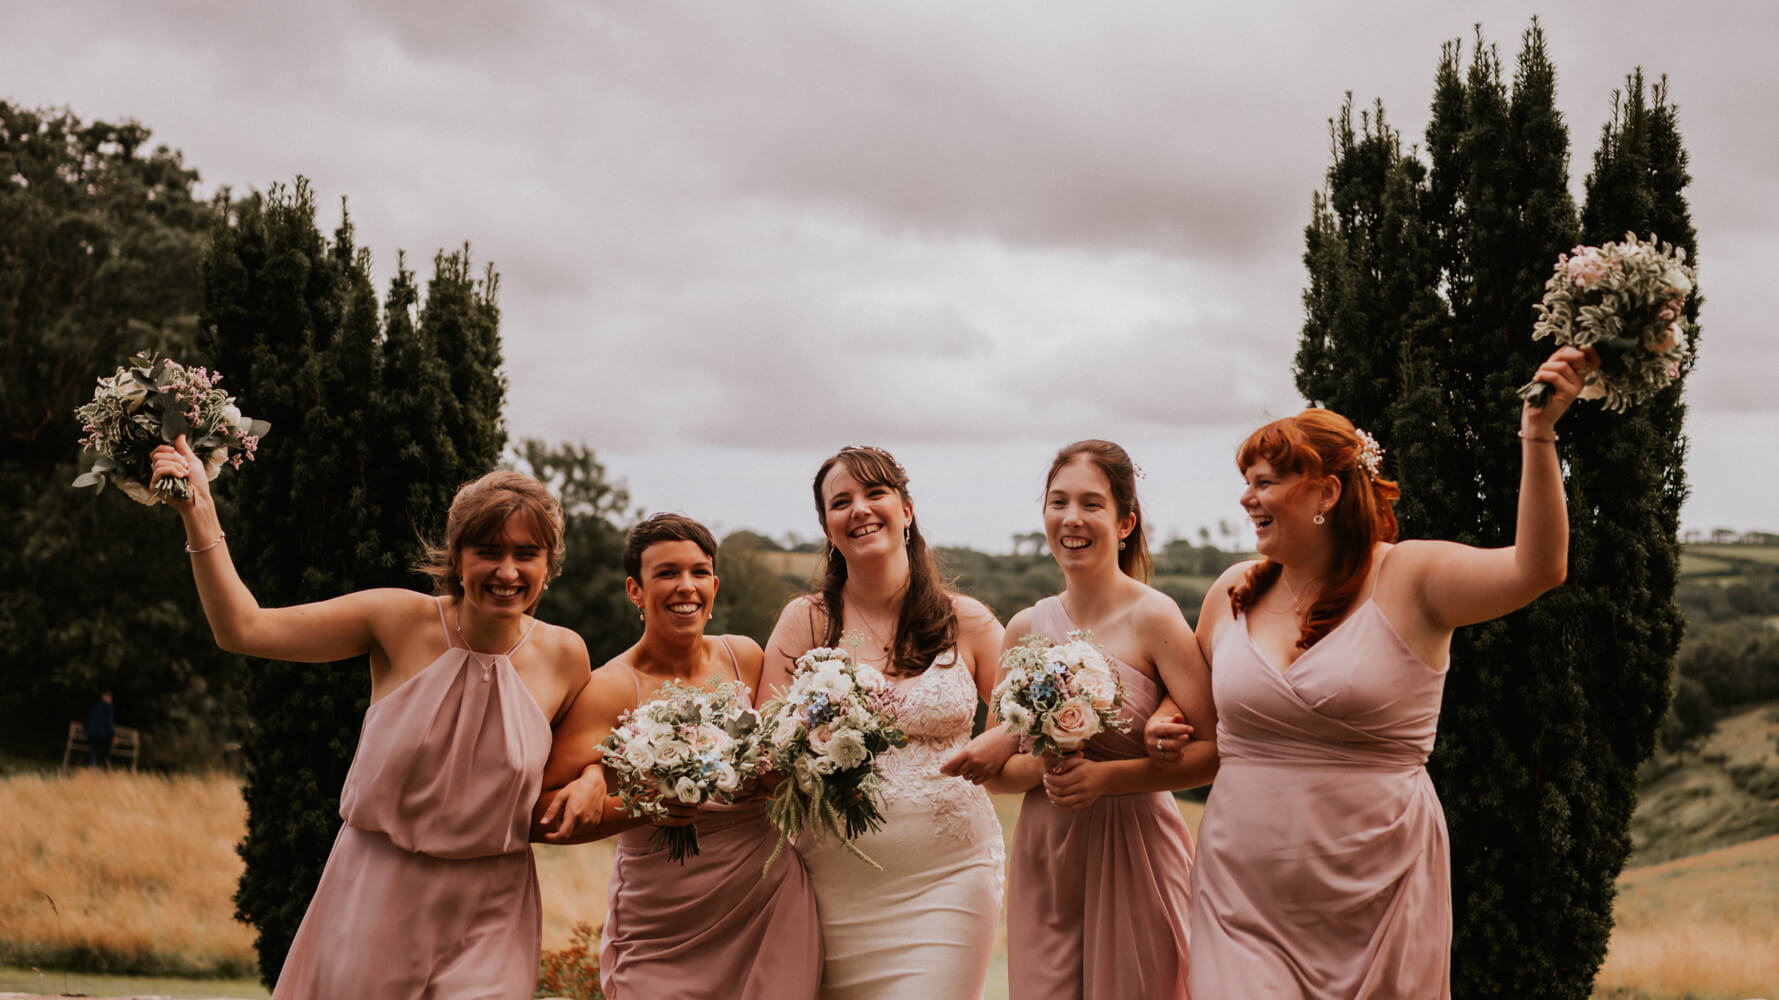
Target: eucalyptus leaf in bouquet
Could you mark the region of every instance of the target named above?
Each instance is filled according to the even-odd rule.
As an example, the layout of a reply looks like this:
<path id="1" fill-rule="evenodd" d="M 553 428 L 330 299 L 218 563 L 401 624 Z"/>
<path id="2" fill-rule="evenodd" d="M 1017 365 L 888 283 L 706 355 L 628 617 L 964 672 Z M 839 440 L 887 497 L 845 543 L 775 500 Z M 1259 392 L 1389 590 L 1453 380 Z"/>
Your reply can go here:
<path id="1" fill-rule="evenodd" d="M 73 481 L 72 486 L 102 489 L 108 482 L 139 503 L 150 506 L 167 498 L 186 499 L 191 493 L 183 479 L 166 478 L 151 487 L 151 452 L 185 434 L 192 449 L 204 462 L 207 477 L 214 480 L 225 463 L 236 468 L 253 459 L 270 423 L 243 416 L 234 397 L 219 387 L 222 375 L 200 367 L 189 367 L 145 351 L 132 358 L 132 366 L 118 368 L 112 376 L 98 378 L 94 398 L 74 411 L 84 433 L 79 444 L 96 455 L 91 468 Z"/>
<path id="2" fill-rule="evenodd" d="M 1557 345 L 1595 349 L 1603 364 L 1587 376 L 1580 398 L 1602 400 L 1606 408 L 1620 413 L 1666 387 L 1679 374 L 1680 366 L 1690 353 L 1689 328 L 1682 309 L 1696 282 L 1696 274 L 1685 262 L 1685 250 L 1638 238 L 1629 232 L 1623 242 L 1578 247 L 1558 258 L 1537 311 L 1533 339 L 1553 338 Z M 1547 383 L 1531 382 L 1521 388 L 1520 396 L 1538 407 L 1549 401 L 1550 387 Z"/>

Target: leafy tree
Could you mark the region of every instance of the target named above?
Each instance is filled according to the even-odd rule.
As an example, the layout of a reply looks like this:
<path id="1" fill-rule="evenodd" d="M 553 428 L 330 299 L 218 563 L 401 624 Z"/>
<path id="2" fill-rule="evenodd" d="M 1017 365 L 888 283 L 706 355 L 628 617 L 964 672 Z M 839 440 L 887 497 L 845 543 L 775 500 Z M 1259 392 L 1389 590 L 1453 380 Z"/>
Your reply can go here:
<path id="1" fill-rule="evenodd" d="M 1636 767 L 1651 751 L 1678 627 L 1673 611 L 1675 520 L 1683 487 L 1678 414 L 1660 400 L 1647 412 L 1621 417 L 1580 405 L 1563 427 L 1572 535 L 1570 582 L 1521 612 L 1456 634 L 1438 746 L 1429 766 L 1444 802 L 1451 834 L 1455 917 L 1454 991 L 1458 996 L 1586 997 L 1605 951 L 1614 881 L 1625 860 Z M 1446 45 L 1436 74 L 1424 169 L 1384 125 L 1381 107 L 1352 130 L 1350 98 L 1333 130 L 1335 162 L 1306 232 L 1306 323 L 1297 361 L 1298 386 L 1308 396 L 1383 432 L 1388 472 L 1404 483 L 1399 512 L 1404 537 L 1437 537 L 1493 548 L 1513 541 L 1520 462 L 1515 390 L 1551 347 L 1529 339 L 1533 309 L 1553 261 L 1584 234 L 1568 191 L 1566 129 L 1555 107 L 1555 74 L 1536 21 L 1524 35 L 1510 90 L 1494 49 L 1479 40 L 1466 67 L 1458 42 Z M 1665 164 L 1618 186 L 1683 213 L 1684 157 L 1669 113 Z M 1607 204 L 1590 180 L 1587 239 L 1612 238 L 1657 221 Z M 1594 175 L 1619 179 L 1632 101 L 1612 124 Z M 1662 220 L 1678 243 L 1691 235 L 1670 218 Z"/>
<path id="2" fill-rule="evenodd" d="M 140 511 L 116 494 L 74 493 L 68 486 L 79 470 L 75 407 L 90 397 L 96 376 L 107 375 L 143 348 L 191 360 L 199 299 L 198 262 L 214 208 L 192 194 L 199 175 L 164 146 L 149 150 L 150 130 L 136 123 L 82 122 L 69 111 L 30 110 L 0 101 L 0 340 L 7 348 L 0 370 L 0 414 L 6 446 L 0 452 L 0 501 L 11 512 L 0 547 L 0 642 L 9 653 L 0 669 L 0 740 L 12 753 L 41 758 L 59 753 L 67 723 L 105 686 L 115 690 L 120 722 L 144 729 L 144 758 L 160 764 L 215 758 L 223 742 L 233 738 L 243 716 L 231 658 L 215 650 L 187 579 L 178 526 L 161 511 Z"/>
<path id="3" fill-rule="evenodd" d="M 440 255 L 419 324 L 413 322 L 414 277 L 399 265 L 381 317 L 369 277 L 369 255 L 357 247 L 348 217 L 328 241 L 317 227 L 311 190 L 302 179 L 236 204 L 217 227 L 204 262 L 203 347 L 251 394 L 252 412 L 272 422 L 278 437 L 261 450 L 252 473 L 225 482 L 237 506 L 228 543 L 244 578 L 265 605 L 288 605 L 378 586 L 418 586 L 422 581 L 409 571 L 427 539 L 442 538 L 446 508 L 457 485 L 492 468 L 501 447 L 499 352 L 492 276 L 480 284 L 467 280 L 468 255 Z M 358 658 L 330 665 L 253 661 L 247 695 L 255 725 L 246 741 L 248 832 L 240 850 L 247 865 L 236 898 L 238 916 L 256 925 L 262 978 L 274 982 L 339 826 L 338 801 L 368 698 L 368 665 Z M 481 376 L 469 370 L 475 363 L 491 367 Z"/>
<path id="4" fill-rule="evenodd" d="M 566 555 L 561 576 L 549 586 L 538 612 L 546 621 L 577 631 L 587 643 L 592 664 L 598 667 L 636 641 L 641 631 L 635 610 L 625 595 L 622 559 L 625 534 L 635 515 L 623 483 L 614 483 L 589 447 L 575 444 L 551 445 L 536 439 L 524 439 L 518 447 L 514 465 L 549 486 L 564 507 Z"/>

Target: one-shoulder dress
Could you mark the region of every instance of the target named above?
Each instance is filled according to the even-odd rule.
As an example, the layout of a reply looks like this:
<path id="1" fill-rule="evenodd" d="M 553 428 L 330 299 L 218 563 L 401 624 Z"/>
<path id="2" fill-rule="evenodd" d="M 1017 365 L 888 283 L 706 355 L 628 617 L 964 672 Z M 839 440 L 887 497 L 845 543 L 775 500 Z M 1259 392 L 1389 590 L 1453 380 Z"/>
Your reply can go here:
<path id="1" fill-rule="evenodd" d="M 969 741 L 979 694 L 968 668 L 949 650 L 919 675 L 898 685 L 905 699 L 901 720 L 909 745 L 891 749 L 879 758 L 885 825 L 854 843 L 883 869 L 879 871 L 850 854 L 837 839 L 821 835 L 800 837 L 799 844 L 816 894 L 826 955 L 820 996 L 826 1000 L 971 1000 L 983 994 L 1002 902 L 1005 850 L 999 822 L 984 788 L 939 772 L 940 765 Z"/>
<path id="2" fill-rule="evenodd" d="M 1449 999 L 1449 960 L 1452 931 L 1448 841 L 1444 815 L 1424 765 L 1434 743 L 1446 670 L 1429 668 L 1411 651 L 1375 602 L 1368 599 L 1281 672 L 1263 658 L 1240 615 L 1223 627 L 1213 649 L 1213 684 L 1221 765 L 1199 831 L 1199 864 L 1194 870 L 1192 989 L 1201 997 Z"/>
<path id="3" fill-rule="evenodd" d="M 817 995 L 823 956 L 815 899 L 801 857 L 787 847 L 761 876 L 780 838 L 767 818 L 768 799 L 758 797 L 734 805 L 706 804 L 696 821 L 699 852 L 681 864 L 648 844 L 656 827 L 639 825 L 619 834 L 601 950 L 601 987 L 610 1000 L 702 1000 L 719 997 L 741 1000 L 809 1000 Z M 740 682 L 739 668 L 730 649 L 731 663 Z"/>
<path id="4" fill-rule="evenodd" d="M 1041 785 L 1025 794 L 1016 828 L 1008 888 L 1008 943 L 1009 995 L 1020 1000 L 1168 1000 L 1187 997 L 1190 876 L 1194 861 L 1191 834 L 1170 793 L 1161 791 L 1103 797 L 1083 810 L 1062 810 L 1051 804 Z M 1125 691 L 1120 716 L 1131 725 L 1129 733 L 1108 730 L 1093 737 L 1082 750 L 1090 761 L 1144 758 L 1141 734 L 1164 692 L 1154 680 L 1108 654 Z M 1075 629 L 1058 597 L 1052 595 L 1033 607 L 1032 631 L 1060 644 Z M 1266 994 L 1237 992 L 1207 996 L 1262 996 Z"/>
<path id="5" fill-rule="evenodd" d="M 275 1000 L 359 998 L 531 998 L 539 969 L 541 926 L 539 887 L 529 842 L 530 821 L 553 736 L 547 717 L 515 671 L 510 658 L 530 636 L 530 628 L 506 654 L 485 655 L 452 644 L 446 629 L 447 648 L 430 665 L 369 707 L 341 796 L 342 825 L 308 909 L 293 941 L 273 994 Z"/>

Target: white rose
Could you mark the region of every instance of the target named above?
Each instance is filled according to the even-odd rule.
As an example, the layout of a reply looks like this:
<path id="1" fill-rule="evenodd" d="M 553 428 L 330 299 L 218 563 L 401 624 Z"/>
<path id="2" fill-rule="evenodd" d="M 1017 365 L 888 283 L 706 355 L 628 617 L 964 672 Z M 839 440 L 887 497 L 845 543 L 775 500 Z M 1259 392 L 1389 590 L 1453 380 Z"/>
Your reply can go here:
<path id="1" fill-rule="evenodd" d="M 779 719 L 774 730 L 772 742 L 779 746 L 787 746 L 795 740 L 801 725 L 793 714 L 786 714 Z"/>
<path id="2" fill-rule="evenodd" d="M 852 682 L 840 664 L 835 661 L 824 661 L 812 676 L 812 689 L 826 694 L 832 699 L 843 699 L 852 691 Z"/>
<path id="3" fill-rule="evenodd" d="M 681 777 L 677 782 L 673 792 L 680 802 L 687 804 L 698 804 L 701 798 L 701 792 L 696 782 L 687 777 Z"/>
<path id="4" fill-rule="evenodd" d="M 837 761 L 833 757 L 824 755 L 814 759 L 812 766 L 815 773 L 825 777 L 834 774 L 839 768 Z"/>
<path id="5" fill-rule="evenodd" d="M 830 726 L 824 725 L 810 730 L 808 740 L 810 746 L 817 754 L 826 755 L 830 753 L 833 744 L 834 732 Z"/>
<path id="6" fill-rule="evenodd" d="M 654 748 L 654 754 L 657 764 L 663 767 L 670 767 L 685 761 L 688 757 L 688 751 L 684 744 L 674 738 L 657 744 Z"/>
<path id="7" fill-rule="evenodd" d="M 633 740 L 626 745 L 622 757 L 629 765 L 640 771 L 645 771 L 653 768 L 656 763 L 656 756 L 648 743 L 638 740 Z"/>
<path id="8" fill-rule="evenodd" d="M 698 725 L 694 735 L 694 748 L 701 753 L 724 750 L 729 744 L 731 740 L 726 733 L 714 725 L 707 723 Z"/>
<path id="9" fill-rule="evenodd" d="M 878 689 L 888 686 L 888 680 L 880 670 L 868 664 L 859 664 L 856 669 L 859 686 L 871 689 Z"/>
<path id="10" fill-rule="evenodd" d="M 715 768 L 713 784 L 717 789 L 726 793 L 732 793 L 738 789 L 740 784 L 740 775 L 734 767 L 726 763 L 720 763 Z"/>
<path id="11" fill-rule="evenodd" d="M 1675 296 L 1683 298 L 1691 292 L 1693 287 L 1691 280 L 1677 267 L 1670 267 L 1663 275 L 1663 283 Z"/>
<path id="12" fill-rule="evenodd" d="M 1064 701 L 1045 719 L 1042 726 L 1044 734 L 1052 738 L 1062 748 L 1071 750 L 1077 748 L 1100 729 L 1100 722 L 1091 704 L 1084 698 L 1077 696 Z"/>

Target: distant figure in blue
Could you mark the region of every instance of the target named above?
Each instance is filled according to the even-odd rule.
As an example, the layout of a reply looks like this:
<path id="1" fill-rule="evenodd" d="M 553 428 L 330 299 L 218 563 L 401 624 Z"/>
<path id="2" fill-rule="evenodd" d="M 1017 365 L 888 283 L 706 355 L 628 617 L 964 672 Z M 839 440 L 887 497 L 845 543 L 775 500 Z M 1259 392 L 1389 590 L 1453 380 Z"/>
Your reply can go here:
<path id="1" fill-rule="evenodd" d="M 103 690 L 97 700 L 87 710 L 84 723 L 89 752 L 89 762 L 92 767 L 109 767 L 111 751 L 115 736 L 115 709 L 111 690 Z"/>

